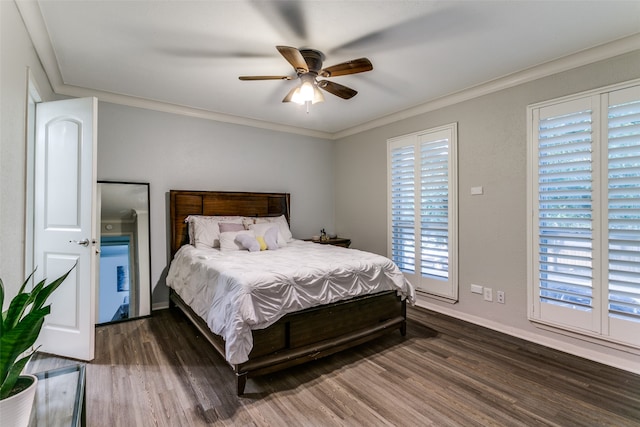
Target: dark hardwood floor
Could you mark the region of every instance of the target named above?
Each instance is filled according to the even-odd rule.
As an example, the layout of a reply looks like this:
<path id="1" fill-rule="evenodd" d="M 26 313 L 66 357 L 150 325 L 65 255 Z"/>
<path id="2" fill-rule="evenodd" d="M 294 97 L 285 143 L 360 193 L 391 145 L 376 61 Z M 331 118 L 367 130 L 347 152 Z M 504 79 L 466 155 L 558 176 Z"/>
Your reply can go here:
<path id="1" fill-rule="evenodd" d="M 151 318 L 98 327 L 96 335 L 96 359 L 87 366 L 87 426 L 202 426 L 206 425 L 291 426 L 640 426 L 640 376 L 588 361 L 419 308 L 408 308 L 409 320 L 407 336 L 403 338 L 396 332 L 375 341 L 335 355 L 278 373 L 248 380 L 245 396 L 236 397 L 234 375 L 229 367 L 177 310 L 156 311 Z M 38 354 L 35 363 L 41 366 L 65 364 L 61 360 Z"/>

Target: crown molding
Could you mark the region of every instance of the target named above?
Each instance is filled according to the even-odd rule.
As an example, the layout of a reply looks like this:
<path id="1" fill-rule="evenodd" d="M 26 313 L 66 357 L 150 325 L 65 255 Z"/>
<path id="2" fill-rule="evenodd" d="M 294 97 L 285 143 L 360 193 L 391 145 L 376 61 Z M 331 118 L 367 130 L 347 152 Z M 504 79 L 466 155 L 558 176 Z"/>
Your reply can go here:
<path id="1" fill-rule="evenodd" d="M 73 97 L 97 97 L 99 101 L 162 112 L 232 124 L 240 125 L 274 131 L 297 134 L 312 137 L 330 140 L 332 135 L 326 132 L 318 131 L 253 119 L 227 114 L 214 112 L 202 109 L 150 99 L 80 87 L 65 84 L 53 90 L 57 93 Z"/>
<path id="2" fill-rule="evenodd" d="M 291 133 L 329 140 L 333 138 L 331 133 L 301 128 L 227 114 L 145 98 L 69 85 L 64 82 L 63 76 L 59 68 L 55 52 L 37 0 L 14 0 L 17 6 L 35 49 L 53 90 L 56 94 L 73 97 L 97 97 L 99 101 L 169 113 L 233 124 L 246 126 L 281 132 Z"/>
<path id="3" fill-rule="evenodd" d="M 332 139 L 339 139 L 419 115 L 468 100 L 529 82 L 558 73 L 634 51 L 640 49 L 640 32 L 636 34 L 588 49 L 554 60 L 514 73 L 441 97 L 420 105 L 388 115 L 354 127 L 332 134 Z"/>
<path id="4" fill-rule="evenodd" d="M 61 95 L 76 97 L 96 96 L 100 101 L 204 119 L 331 140 L 336 140 L 455 104 L 561 72 L 640 49 L 640 33 L 588 49 L 471 87 L 392 114 L 334 133 L 318 131 L 205 110 L 197 108 L 127 95 L 79 87 L 65 84 L 59 68 L 55 53 L 37 0 L 15 0 L 33 44 L 54 92 Z"/>

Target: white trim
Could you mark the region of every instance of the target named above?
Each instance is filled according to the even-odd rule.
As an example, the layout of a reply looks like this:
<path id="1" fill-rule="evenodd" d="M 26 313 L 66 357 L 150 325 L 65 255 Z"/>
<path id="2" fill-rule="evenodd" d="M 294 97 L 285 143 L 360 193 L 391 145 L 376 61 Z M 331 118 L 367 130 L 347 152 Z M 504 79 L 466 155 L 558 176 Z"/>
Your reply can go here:
<path id="1" fill-rule="evenodd" d="M 545 63 L 474 86 L 452 94 L 447 95 L 417 106 L 338 132 L 332 135 L 332 139 L 339 139 L 375 128 L 462 102 L 539 79 L 548 76 L 640 49 L 640 33 L 588 49 Z"/>
<path id="2" fill-rule="evenodd" d="M 128 106 L 163 112 L 197 118 L 257 128 L 326 139 L 332 139 L 330 133 L 274 123 L 227 114 L 209 111 L 197 108 L 127 95 L 84 88 L 70 85 L 61 85 L 53 89 L 58 93 L 69 96 L 76 97 L 83 97 L 96 96 L 101 101 Z"/>
<path id="3" fill-rule="evenodd" d="M 101 101 L 217 121 L 332 140 L 339 139 L 468 100 L 558 73 L 640 49 L 640 33 L 588 49 L 477 85 L 377 119 L 334 133 L 324 132 L 273 123 L 231 115 L 213 112 L 187 106 L 134 97 L 126 95 L 99 91 L 65 84 L 63 80 L 44 20 L 37 2 L 32 0 L 15 0 L 20 13 L 54 92 L 58 94 L 77 97 L 97 96 Z"/>
<path id="4" fill-rule="evenodd" d="M 169 302 L 165 301 L 161 302 L 155 303 L 152 305 L 152 312 L 158 310 L 167 309 L 171 306 L 169 306 Z"/>
<path id="5" fill-rule="evenodd" d="M 448 307 L 444 307 L 430 303 L 426 301 L 418 299 L 415 306 L 423 308 L 496 331 L 563 352 L 620 369 L 636 374 L 640 374 L 640 362 L 634 362 L 620 357 L 595 350 L 587 349 L 577 345 L 568 343 L 561 338 L 557 339 L 541 335 L 505 325 L 504 323 L 492 321 L 485 318 L 461 312 Z"/>
<path id="6" fill-rule="evenodd" d="M 35 167 L 35 158 L 36 104 L 42 102 L 37 83 L 30 68 L 28 66 L 26 71 L 27 77 L 25 120 L 25 211 L 24 228 L 25 232 L 24 257 L 24 266 L 23 277 L 27 277 L 35 269 L 34 260 L 34 193 Z"/>
<path id="7" fill-rule="evenodd" d="M 414 190 L 414 240 L 416 249 L 414 273 L 403 273 L 407 279 L 416 287 L 416 291 L 432 296 L 436 299 L 445 299 L 452 303 L 458 302 L 459 293 L 458 272 L 458 257 L 459 253 L 458 238 L 458 164 L 457 149 L 458 143 L 457 122 L 447 124 L 387 139 L 387 249 L 388 257 L 393 258 L 392 247 L 393 222 L 392 193 L 392 151 L 397 148 L 413 147 L 414 159 L 414 170 L 413 175 L 416 183 Z M 449 173 L 447 182 L 449 198 L 447 217 L 448 233 L 448 276 L 446 280 L 428 278 L 421 274 L 422 265 L 418 250 L 421 246 L 421 209 L 419 201 L 422 196 L 421 187 L 419 183 L 422 176 L 421 169 L 421 148 L 423 144 L 447 138 L 448 142 L 447 164 Z"/>

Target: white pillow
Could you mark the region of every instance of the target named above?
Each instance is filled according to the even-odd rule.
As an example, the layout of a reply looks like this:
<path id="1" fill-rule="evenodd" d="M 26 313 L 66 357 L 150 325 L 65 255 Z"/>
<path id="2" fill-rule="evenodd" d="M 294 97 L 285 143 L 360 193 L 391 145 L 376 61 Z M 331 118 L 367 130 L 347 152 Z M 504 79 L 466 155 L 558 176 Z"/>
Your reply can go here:
<path id="1" fill-rule="evenodd" d="M 189 226 L 189 235 L 191 244 L 200 249 L 204 248 L 208 249 L 212 248 L 216 248 L 220 246 L 219 238 L 220 234 L 218 222 L 238 223 L 242 223 L 242 216 L 206 216 L 190 215 L 185 220 Z"/>
<path id="2" fill-rule="evenodd" d="M 271 223 L 277 224 L 278 226 L 284 242 L 289 242 L 294 239 L 290 230 L 289 225 L 284 215 L 277 217 L 268 217 L 267 220 Z"/>
<path id="3" fill-rule="evenodd" d="M 255 233 L 251 230 L 245 230 L 241 231 L 231 232 L 226 232 L 220 233 L 219 239 L 220 243 L 220 249 L 222 252 L 237 251 L 246 249 L 241 243 L 236 241 L 236 237 L 241 234 L 247 234 L 255 238 Z"/>

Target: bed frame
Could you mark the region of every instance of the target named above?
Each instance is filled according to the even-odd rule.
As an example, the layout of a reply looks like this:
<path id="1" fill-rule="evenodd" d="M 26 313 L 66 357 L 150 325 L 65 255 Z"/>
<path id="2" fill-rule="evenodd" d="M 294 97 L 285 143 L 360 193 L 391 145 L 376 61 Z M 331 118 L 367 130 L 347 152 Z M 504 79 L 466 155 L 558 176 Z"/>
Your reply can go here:
<path id="1" fill-rule="evenodd" d="M 396 329 L 404 336 L 406 332 L 406 302 L 396 295 L 396 291 L 387 291 L 308 309 L 286 315 L 268 328 L 253 331 L 254 346 L 246 363 L 231 365 L 237 377 L 237 393 L 242 396 L 248 378 L 266 374 L 326 356 L 363 343 Z M 218 192 L 208 191 L 188 191 L 170 190 L 171 256 L 184 244 L 188 242 L 187 224 L 183 221 L 189 215 L 234 215 L 264 217 L 284 215 L 290 222 L 290 195 L 285 193 Z M 175 293 L 171 291 L 171 302 L 178 306 L 221 355 L 225 358 L 225 344 L 223 339 L 211 331 L 203 320 Z"/>

